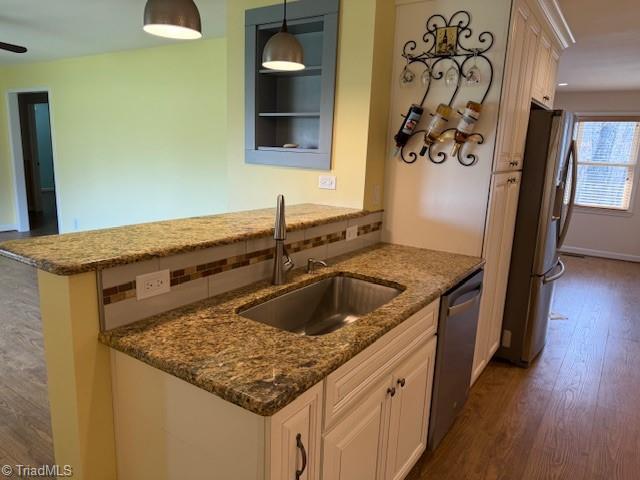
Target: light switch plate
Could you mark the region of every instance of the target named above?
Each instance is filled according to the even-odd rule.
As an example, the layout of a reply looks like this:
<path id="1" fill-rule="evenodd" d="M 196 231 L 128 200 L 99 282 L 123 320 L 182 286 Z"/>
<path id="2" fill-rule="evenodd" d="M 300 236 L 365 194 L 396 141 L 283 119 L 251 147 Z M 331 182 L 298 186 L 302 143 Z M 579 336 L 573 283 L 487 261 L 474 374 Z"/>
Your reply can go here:
<path id="1" fill-rule="evenodd" d="M 350 241 L 356 239 L 358 235 L 358 226 L 356 225 L 354 226 L 348 227 L 346 230 L 346 241 Z"/>
<path id="2" fill-rule="evenodd" d="M 137 300 L 141 300 L 147 298 L 170 292 L 170 270 L 167 269 L 147 274 L 136 276 L 136 296 Z"/>
<path id="3" fill-rule="evenodd" d="M 335 190 L 336 188 L 336 176 L 326 175 L 319 175 L 318 186 L 321 189 L 326 189 Z"/>

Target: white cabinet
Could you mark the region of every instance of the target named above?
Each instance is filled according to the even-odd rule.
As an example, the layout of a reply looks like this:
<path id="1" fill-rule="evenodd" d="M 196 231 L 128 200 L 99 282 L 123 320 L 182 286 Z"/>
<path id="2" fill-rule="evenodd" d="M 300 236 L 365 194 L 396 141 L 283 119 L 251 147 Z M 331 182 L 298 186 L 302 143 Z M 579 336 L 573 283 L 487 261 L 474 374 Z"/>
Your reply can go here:
<path id="1" fill-rule="evenodd" d="M 483 288 L 473 366 L 472 383 L 476 380 L 499 346 L 511 255 L 520 185 L 521 172 L 505 172 L 494 175 L 492 180 L 489 213 L 486 229 L 484 256 L 486 261 Z"/>
<path id="2" fill-rule="evenodd" d="M 425 450 L 436 349 L 436 333 L 439 304 L 436 300 L 413 315 L 270 417 L 257 415 L 120 352 L 112 351 L 112 377 L 116 442 L 119 479 L 144 480 L 195 478 L 231 478 L 237 480 L 388 480 L 404 478 Z"/>
<path id="3" fill-rule="evenodd" d="M 425 450 L 426 446 L 436 348 L 435 326 L 439 305 L 436 301 L 413 316 L 366 350 L 331 374 L 326 380 L 325 419 L 325 430 L 323 445 L 323 480 L 394 480 L 404 478 Z"/>
<path id="4" fill-rule="evenodd" d="M 268 442 L 267 449 L 268 473 L 265 477 L 272 480 L 320 480 L 320 454 L 322 410 L 322 382 L 306 392 L 282 410 L 267 419 Z"/>
<path id="5" fill-rule="evenodd" d="M 388 388 L 392 382 L 392 378 L 390 374 L 383 377 L 374 385 L 366 399 L 353 408 L 331 431 L 324 436 L 323 455 L 323 480 L 371 480 L 383 478 L 381 473 L 384 467 L 383 463 L 384 458 L 379 454 L 386 449 L 387 429 L 390 407 Z"/>
<path id="6" fill-rule="evenodd" d="M 523 0 L 515 1 L 511 25 L 507 56 L 507 66 L 502 93 L 496 147 L 496 158 L 494 166 L 494 171 L 514 171 L 522 168 L 524 150 L 531 98 L 531 80 L 540 32 L 540 26 L 531 11 Z"/>
<path id="7" fill-rule="evenodd" d="M 552 108 L 555 93 L 556 83 L 557 68 L 559 60 L 559 54 L 552 42 L 547 35 L 543 32 L 539 42 L 536 56 L 534 78 L 534 83 L 532 91 L 532 97 L 547 107 Z"/>
<path id="8" fill-rule="evenodd" d="M 548 103 L 549 108 L 553 108 L 554 104 L 555 95 L 557 78 L 557 73 L 560 56 L 559 51 L 552 47 L 550 56 L 548 72 L 548 79 L 547 83 L 548 87 L 548 94 L 549 98 Z"/>
<path id="9" fill-rule="evenodd" d="M 426 445 L 436 347 L 436 336 L 425 340 L 417 349 L 402 356 L 397 367 L 389 372 L 383 373 L 361 402 L 357 403 L 324 437 L 323 470 L 323 480 L 398 480 L 404 478 L 425 450 Z"/>
<path id="10" fill-rule="evenodd" d="M 385 478 L 389 480 L 399 480 L 405 477 L 426 449 L 428 421 L 430 409 L 436 346 L 436 338 L 432 337 L 430 341 L 404 361 L 394 372 L 395 384 L 392 388 L 396 392 L 391 398 L 391 408 L 389 438 L 389 442 L 387 450 L 386 473 Z"/>
<path id="11" fill-rule="evenodd" d="M 547 96 L 547 86 L 549 74 L 549 64 L 551 52 L 551 43 L 545 34 L 542 34 L 538 45 L 535 64 L 534 79 L 532 91 L 532 97 L 544 104 L 543 98 Z"/>

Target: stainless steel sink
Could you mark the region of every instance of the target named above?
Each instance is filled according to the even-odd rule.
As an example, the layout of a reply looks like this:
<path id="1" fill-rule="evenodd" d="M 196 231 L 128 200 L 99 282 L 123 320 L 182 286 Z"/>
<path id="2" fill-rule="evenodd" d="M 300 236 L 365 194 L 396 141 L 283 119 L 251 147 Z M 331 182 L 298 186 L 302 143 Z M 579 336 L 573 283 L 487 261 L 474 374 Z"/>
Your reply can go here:
<path id="1" fill-rule="evenodd" d="M 362 316 L 382 306 L 401 293 L 401 289 L 380 285 L 369 281 L 341 275 L 322 279 L 312 284 L 290 292 L 238 312 L 241 316 L 284 330 L 304 335 L 314 336 L 327 334 L 354 322 Z"/>

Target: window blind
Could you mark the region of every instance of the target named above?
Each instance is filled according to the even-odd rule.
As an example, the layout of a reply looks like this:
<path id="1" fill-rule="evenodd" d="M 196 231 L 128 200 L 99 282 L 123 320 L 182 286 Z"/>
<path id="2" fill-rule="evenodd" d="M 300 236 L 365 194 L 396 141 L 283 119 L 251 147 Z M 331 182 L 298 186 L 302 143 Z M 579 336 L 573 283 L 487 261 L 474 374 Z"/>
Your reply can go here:
<path id="1" fill-rule="evenodd" d="M 578 149 L 578 177 L 575 203 L 581 206 L 625 210 L 629 209 L 633 189 L 640 142 L 640 121 L 625 121 L 609 119 L 597 121 L 580 119 L 577 124 L 575 137 Z"/>

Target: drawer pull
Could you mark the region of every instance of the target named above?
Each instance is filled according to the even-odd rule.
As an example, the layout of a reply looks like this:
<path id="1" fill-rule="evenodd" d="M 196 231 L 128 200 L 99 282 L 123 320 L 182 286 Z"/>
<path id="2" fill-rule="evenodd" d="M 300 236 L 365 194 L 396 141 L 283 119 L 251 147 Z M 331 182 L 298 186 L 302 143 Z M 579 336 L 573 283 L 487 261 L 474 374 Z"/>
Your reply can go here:
<path id="1" fill-rule="evenodd" d="M 387 389 L 387 393 L 392 397 L 395 396 L 396 391 L 395 387 L 391 387 Z"/>
<path id="2" fill-rule="evenodd" d="M 296 475 L 295 480 L 299 480 L 305 471 L 307 466 L 307 455 L 306 450 L 302 441 L 302 437 L 299 432 L 296 436 L 296 444 L 301 453 L 302 459 L 302 466 L 300 470 L 296 470 Z"/>
<path id="3" fill-rule="evenodd" d="M 398 385 L 403 388 L 405 386 L 406 380 L 405 378 L 400 378 L 402 379 L 398 379 L 397 382 Z"/>

